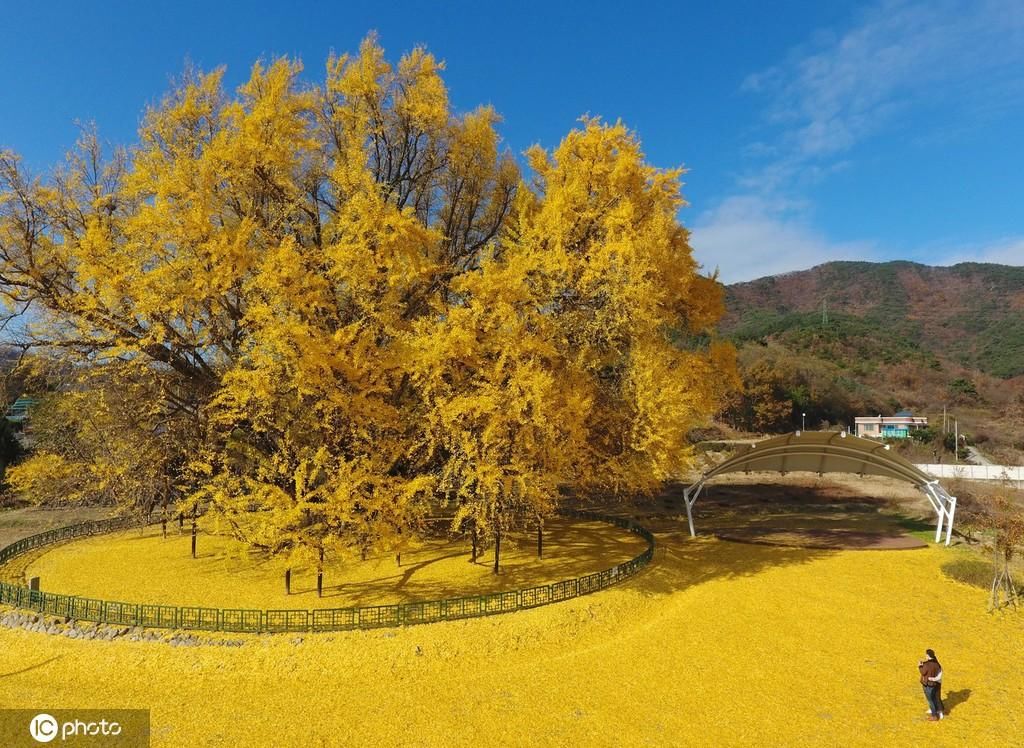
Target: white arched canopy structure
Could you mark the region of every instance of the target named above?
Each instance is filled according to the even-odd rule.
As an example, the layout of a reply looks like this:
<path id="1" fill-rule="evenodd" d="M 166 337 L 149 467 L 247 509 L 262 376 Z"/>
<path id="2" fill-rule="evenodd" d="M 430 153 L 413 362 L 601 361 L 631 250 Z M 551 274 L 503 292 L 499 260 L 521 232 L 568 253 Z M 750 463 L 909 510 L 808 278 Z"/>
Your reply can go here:
<path id="1" fill-rule="evenodd" d="M 737 454 L 702 475 L 700 479 L 683 491 L 691 537 L 696 535 L 693 522 L 692 508 L 707 481 L 716 476 L 733 472 L 772 471 L 784 474 L 793 471 L 803 471 L 821 474 L 838 472 L 889 477 L 913 483 L 925 494 L 937 515 L 936 542 L 941 542 L 944 528 L 946 546 L 950 541 L 957 498 L 947 493 L 937 480 L 891 450 L 888 445 L 874 440 L 861 438 L 842 432 L 798 432 L 757 442 L 741 448 Z"/>

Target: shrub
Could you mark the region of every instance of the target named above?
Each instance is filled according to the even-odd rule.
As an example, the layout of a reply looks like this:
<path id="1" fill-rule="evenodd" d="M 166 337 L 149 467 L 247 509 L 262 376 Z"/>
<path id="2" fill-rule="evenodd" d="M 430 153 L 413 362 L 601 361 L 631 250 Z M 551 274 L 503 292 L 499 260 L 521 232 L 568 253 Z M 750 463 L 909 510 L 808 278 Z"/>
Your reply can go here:
<path id="1" fill-rule="evenodd" d="M 955 395 L 961 395 L 968 398 L 977 399 L 979 394 L 973 381 L 966 378 L 957 378 L 950 382 L 949 387 L 950 391 Z"/>
<path id="2" fill-rule="evenodd" d="M 936 438 L 938 433 L 936 428 L 931 426 L 923 428 L 911 430 L 910 435 L 913 440 L 919 443 L 926 444 L 933 442 Z"/>

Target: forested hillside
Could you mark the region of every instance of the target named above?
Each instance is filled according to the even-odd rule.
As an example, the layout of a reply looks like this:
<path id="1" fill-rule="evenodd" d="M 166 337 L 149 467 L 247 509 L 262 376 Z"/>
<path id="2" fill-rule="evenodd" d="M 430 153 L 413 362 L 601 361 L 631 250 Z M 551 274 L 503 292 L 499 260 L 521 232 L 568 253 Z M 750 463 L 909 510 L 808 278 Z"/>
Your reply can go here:
<path id="1" fill-rule="evenodd" d="M 971 263 L 947 267 L 932 267 L 909 262 L 833 262 L 807 270 L 727 286 L 727 315 L 722 324 L 721 331 L 738 340 L 755 340 L 778 335 L 802 351 L 824 343 L 829 353 L 850 359 L 849 364 L 865 367 L 917 358 L 930 363 L 942 359 L 1004 379 L 1024 373 L 1024 267 Z"/>
<path id="2" fill-rule="evenodd" d="M 890 414 L 904 407 L 940 420 L 943 406 L 960 420 L 970 438 L 990 442 L 990 449 L 1014 458 L 1024 444 L 1024 267 L 970 263 L 938 268 L 903 261 L 886 263 L 836 262 L 797 272 L 726 286 L 726 315 L 718 329 L 738 347 L 745 392 L 737 394 L 722 418 L 737 428 L 760 431 L 784 431 L 800 424 L 802 412 L 808 427 L 851 423 L 855 415 Z"/>

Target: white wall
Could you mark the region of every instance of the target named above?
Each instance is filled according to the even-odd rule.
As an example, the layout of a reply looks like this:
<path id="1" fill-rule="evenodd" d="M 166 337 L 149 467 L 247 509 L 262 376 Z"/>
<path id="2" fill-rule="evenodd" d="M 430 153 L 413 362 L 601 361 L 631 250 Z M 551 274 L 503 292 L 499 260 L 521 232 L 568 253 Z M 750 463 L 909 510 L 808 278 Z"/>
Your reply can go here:
<path id="1" fill-rule="evenodd" d="M 960 478 L 970 480 L 988 480 L 995 481 L 1006 480 L 1018 482 L 1024 482 L 1024 467 L 992 465 L 942 464 L 918 464 L 916 467 L 938 478 Z"/>

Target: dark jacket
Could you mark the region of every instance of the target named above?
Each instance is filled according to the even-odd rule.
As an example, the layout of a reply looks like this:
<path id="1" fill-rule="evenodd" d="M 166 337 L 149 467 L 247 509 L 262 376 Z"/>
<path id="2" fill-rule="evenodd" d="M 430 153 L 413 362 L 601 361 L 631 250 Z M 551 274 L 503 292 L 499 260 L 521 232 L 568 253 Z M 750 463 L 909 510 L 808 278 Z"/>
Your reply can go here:
<path id="1" fill-rule="evenodd" d="M 938 676 L 941 670 L 938 662 L 933 659 L 929 659 L 919 665 L 920 677 L 920 681 L 923 685 L 930 686 L 934 686 L 939 684 L 928 680 Z"/>

